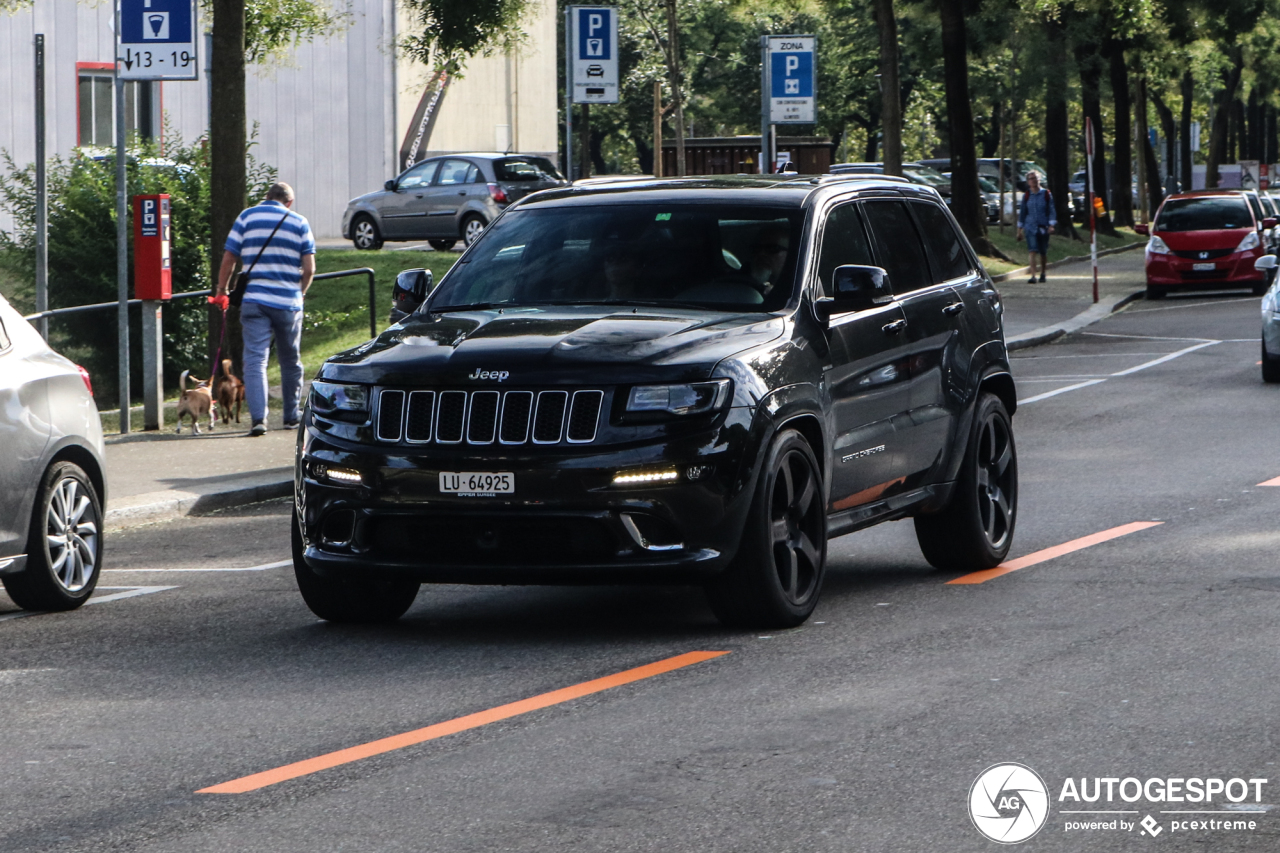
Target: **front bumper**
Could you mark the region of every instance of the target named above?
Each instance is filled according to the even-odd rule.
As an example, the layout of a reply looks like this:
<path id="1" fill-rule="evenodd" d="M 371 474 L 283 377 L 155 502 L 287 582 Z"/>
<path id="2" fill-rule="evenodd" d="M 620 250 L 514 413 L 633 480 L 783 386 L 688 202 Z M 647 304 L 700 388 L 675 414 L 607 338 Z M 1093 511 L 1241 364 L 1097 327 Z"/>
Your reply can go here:
<path id="1" fill-rule="evenodd" d="M 1260 248 L 1230 254 L 1226 256 L 1203 261 L 1195 258 L 1183 258 L 1169 254 L 1146 253 L 1146 278 L 1149 286 L 1198 288 L 1203 287 L 1252 287 L 1266 279 L 1265 273 L 1254 269 L 1254 262 L 1266 252 Z M 1195 270 L 1195 265 L 1212 264 L 1214 268 L 1207 270 Z"/>
<path id="2" fill-rule="evenodd" d="M 308 566 L 323 575 L 403 577 L 440 584 L 698 582 L 720 573 L 734 555 L 741 539 L 755 479 L 750 442 L 752 411 L 733 407 L 717 426 L 696 434 L 636 446 L 520 447 L 375 447 L 351 444 L 314 429 L 308 414 L 295 477 L 296 499 Z M 510 495 L 464 497 L 440 493 L 440 472 L 512 472 L 516 491 Z M 676 482 L 613 486 L 616 471 L 678 471 Z M 360 472 L 360 485 L 339 485 L 325 477 L 319 466 L 339 467 Z"/>

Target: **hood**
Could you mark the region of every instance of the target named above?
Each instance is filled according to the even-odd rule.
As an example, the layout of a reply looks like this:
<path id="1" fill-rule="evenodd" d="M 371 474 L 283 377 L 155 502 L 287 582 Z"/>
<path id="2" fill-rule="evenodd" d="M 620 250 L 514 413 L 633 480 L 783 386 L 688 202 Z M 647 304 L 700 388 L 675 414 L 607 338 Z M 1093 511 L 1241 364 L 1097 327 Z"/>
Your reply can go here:
<path id="1" fill-rule="evenodd" d="M 1172 251 L 1214 250 L 1235 249 L 1244 238 L 1256 229 L 1250 227 L 1234 229 L 1221 229 L 1198 231 L 1172 232 L 1158 231 L 1154 232 Z"/>
<path id="2" fill-rule="evenodd" d="M 772 340 L 782 334 L 786 319 L 768 314 L 745 314 L 689 309 L 621 308 L 603 312 L 600 306 L 560 306 L 496 309 L 413 315 L 362 346 L 331 357 L 321 368 L 321 378 L 370 384 L 455 385 L 606 384 L 657 381 L 688 381 L 707 378 L 720 360 Z"/>
<path id="3" fill-rule="evenodd" d="M 379 197 L 386 195 L 386 190 L 380 189 L 355 197 L 348 202 L 348 206 L 356 205 L 362 202 L 369 202 Z"/>

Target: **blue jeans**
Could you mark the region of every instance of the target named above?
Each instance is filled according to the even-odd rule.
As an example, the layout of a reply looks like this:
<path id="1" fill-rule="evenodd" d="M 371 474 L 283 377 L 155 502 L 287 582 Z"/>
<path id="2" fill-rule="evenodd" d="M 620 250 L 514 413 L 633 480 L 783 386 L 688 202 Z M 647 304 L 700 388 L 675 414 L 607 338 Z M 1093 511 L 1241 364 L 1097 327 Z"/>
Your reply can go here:
<path id="1" fill-rule="evenodd" d="M 243 366 L 246 399 L 252 422 L 266 421 L 267 412 L 267 386 L 266 373 L 271 341 L 274 335 L 281 372 L 285 423 L 298 422 L 303 370 L 300 354 L 300 342 L 303 312 L 270 307 L 246 301 L 241 307 L 240 317 L 243 341 Z"/>

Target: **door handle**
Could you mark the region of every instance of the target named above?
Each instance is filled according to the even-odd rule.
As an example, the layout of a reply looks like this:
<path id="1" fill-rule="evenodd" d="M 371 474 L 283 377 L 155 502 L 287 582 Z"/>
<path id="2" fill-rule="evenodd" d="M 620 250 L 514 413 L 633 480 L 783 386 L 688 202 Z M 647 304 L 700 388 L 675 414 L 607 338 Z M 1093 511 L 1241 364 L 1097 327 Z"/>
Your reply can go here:
<path id="1" fill-rule="evenodd" d="M 425 194 L 420 193 L 416 194 L 416 198 L 418 198 L 420 199 L 424 197 L 424 195 Z"/>
<path id="2" fill-rule="evenodd" d="M 900 319 L 882 326 L 882 331 L 887 334 L 896 334 L 906 329 L 907 325 L 907 321 L 904 319 Z"/>
<path id="3" fill-rule="evenodd" d="M 958 315 L 965 310 L 965 304 L 962 302 L 955 302 L 944 307 L 942 311 L 945 315 L 952 316 Z"/>
<path id="4" fill-rule="evenodd" d="M 463 191 L 459 191 L 458 194 L 459 196 L 463 196 L 467 195 L 467 193 L 464 189 Z"/>

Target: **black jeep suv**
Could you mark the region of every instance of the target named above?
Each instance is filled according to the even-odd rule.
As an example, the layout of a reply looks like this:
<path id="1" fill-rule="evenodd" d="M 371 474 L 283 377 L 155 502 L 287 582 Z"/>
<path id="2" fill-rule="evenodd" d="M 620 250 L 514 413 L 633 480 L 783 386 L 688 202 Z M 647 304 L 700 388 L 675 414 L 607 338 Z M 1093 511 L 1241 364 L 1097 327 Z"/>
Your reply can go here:
<path id="1" fill-rule="evenodd" d="M 999 295 L 936 192 L 889 177 L 731 178 L 601 182 L 542 192 L 510 207 L 427 295 L 429 275 L 418 270 L 420 308 L 373 340 L 327 360 L 313 384 L 298 446 L 293 549 L 301 594 L 315 614 L 333 621 L 390 621 L 407 611 L 421 583 L 612 583 L 646 581 L 702 584 L 717 615 L 727 624 L 772 627 L 799 625 L 813 612 L 823 583 L 827 539 L 884 521 L 913 516 L 920 546 L 931 565 L 956 572 L 994 567 L 1010 548 L 1016 515 L 1017 477 L 1011 419 L 1017 401 L 1003 338 Z"/>

